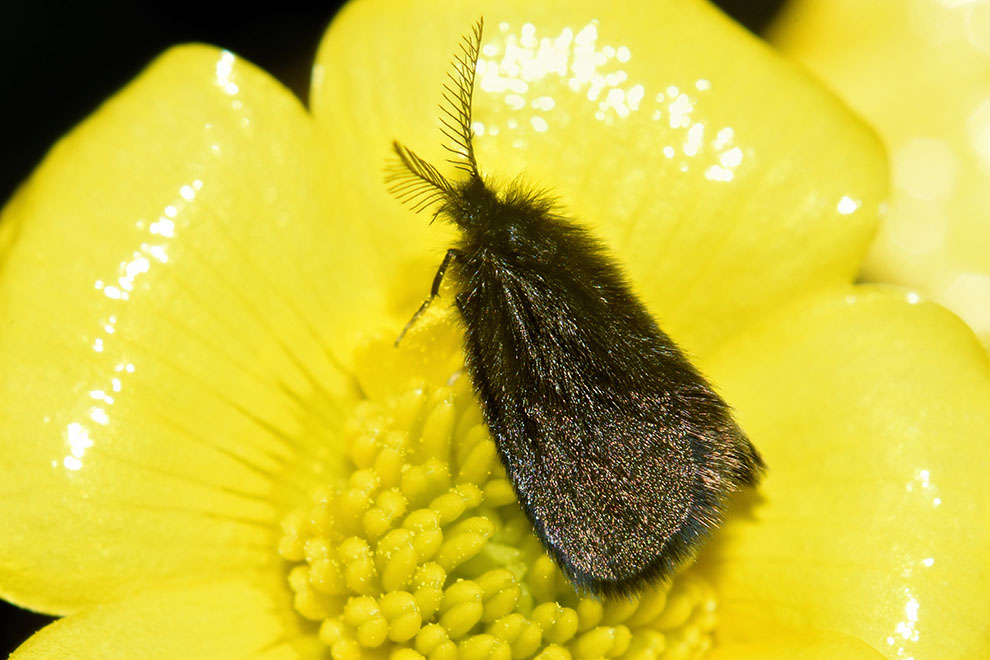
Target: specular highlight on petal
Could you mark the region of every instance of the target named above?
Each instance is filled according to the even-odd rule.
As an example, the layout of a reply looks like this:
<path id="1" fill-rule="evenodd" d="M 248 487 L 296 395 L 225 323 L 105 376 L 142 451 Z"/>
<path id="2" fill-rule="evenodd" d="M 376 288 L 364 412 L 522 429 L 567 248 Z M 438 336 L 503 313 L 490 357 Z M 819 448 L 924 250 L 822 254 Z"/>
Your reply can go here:
<path id="1" fill-rule="evenodd" d="M 348 193 L 340 198 L 341 207 L 369 212 L 378 243 L 390 258 L 391 281 L 408 281 L 394 293 L 393 309 L 413 309 L 441 256 L 451 234 L 411 215 L 376 182 L 393 140 L 399 137 L 429 162 L 444 162 L 437 106 L 458 40 L 482 14 L 488 27 L 483 43 L 474 106 L 476 149 L 482 174 L 505 180 L 518 177 L 559 197 L 566 212 L 595 230 L 622 259 L 638 289 L 672 337 L 698 355 L 732 331 L 804 288 L 851 281 L 874 230 L 878 209 L 886 193 L 886 160 L 875 136 L 834 97 L 704 2 L 669 1 L 611 4 L 587 1 L 555 5 L 524 3 L 444 2 L 420 5 L 367 0 L 348 4 L 330 27 L 318 55 L 312 90 L 313 113 L 335 151 L 356 154 Z"/>
<path id="2" fill-rule="evenodd" d="M 326 478 L 333 464 L 332 434 L 353 389 L 341 361 L 349 357 L 358 298 L 373 306 L 374 290 L 354 290 L 346 266 L 361 255 L 347 239 L 350 220 L 336 214 L 325 182 L 335 169 L 301 104 L 281 85 L 228 52 L 200 45 L 172 49 L 54 148 L 3 215 L 5 248 L 0 283 L 0 427 L 0 498 L 5 502 L 4 533 L 0 539 L 0 580 L 5 598 L 51 613 L 67 613 L 176 575 L 221 574 L 270 565 L 279 511 L 304 494 L 307 481 Z"/>

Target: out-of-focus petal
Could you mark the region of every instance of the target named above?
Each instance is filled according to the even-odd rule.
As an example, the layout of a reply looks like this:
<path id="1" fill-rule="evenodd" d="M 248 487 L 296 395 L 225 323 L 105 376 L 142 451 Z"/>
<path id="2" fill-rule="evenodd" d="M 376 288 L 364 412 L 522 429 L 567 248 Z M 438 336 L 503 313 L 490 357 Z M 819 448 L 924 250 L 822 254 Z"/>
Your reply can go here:
<path id="1" fill-rule="evenodd" d="M 722 644 L 716 646 L 706 660 L 882 660 L 884 656 L 860 640 L 849 636 L 821 631 L 810 631 L 802 634 L 787 636 L 778 636 L 750 643 Z"/>
<path id="2" fill-rule="evenodd" d="M 54 658 L 99 658 L 105 660 L 140 658 L 151 660 L 195 659 L 224 660 L 289 660 L 320 657 L 314 639 L 305 635 L 298 629 L 297 620 L 286 603 L 273 596 L 273 592 L 245 578 L 238 581 L 196 583 L 146 592 L 131 598 L 91 608 L 57 621 L 35 634 L 11 656 L 11 660 L 50 660 Z"/>
<path id="3" fill-rule="evenodd" d="M 326 480 L 313 457 L 328 452 L 338 409 L 351 387 L 330 347 L 346 347 L 355 300 L 346 266 L 355 253 L 325 191 L 332 169 L 303 106 L 273 79 L 227 52 L 196 45 L 170 51 L 56 146 L 2 216 L 4 252 L 0 260 L 0 493 L 4 511 L 0 550 L 0 594 L 20 605 L 65 614 L 177 575 L 214 575 L 273 565 L 278 516 L 313 483 Z"/>
<path id="4" fill-rule="evenodd" d="M 990 366 L 978 341 L 960 320 L 942 308 L 893 289 L 858 287 L 810 298 L 781 311 L 733 339 L 707 365 L 769 465 L 758 499 L 730 519 L 713 548 L 713 583 L 719 592 L 726 638 L 754 640 L 769 629 L 827 629 L 858 637 L 889 657 L 958 659 L 990 655 L 990 580 L 985 569 L 990 550 L 990 491 L 986 487 L 986 452 L 990 442 Z"/>
<path id="5" fill-rule="evenodd" d="M 504 182 L 518 176 L 559 196 L 565 211 L 598 233 L 627 267 L 634 283 L 667 330 L 692 352 L 702 352 L 728 333 L 801 290 L 851 280 L 866 249 L 886 187 L 886 160 L 873 134 L 827 92 L 704 2 L 673 1 L 626 3 L 437 2 L 429 5 L 367 0 L 348 4 L 332 25 L 320 49 L 314 71 L 312 109 L 335 153 L 348 153 L 348 194 L 339 198 L 339 207 L 373 225 L 382 247 L 378 269 L 391 281 L 403 281 L 391 308 L 404 321 L 421 300 L 452 231 L 428 226 L 428 215 L 416 217 L 388 195 L 379 175 L 396 138 L 450 174 L 439 130 L 441 92 L 459 41 L 483 14 L 486 27 L 474 105 L 477 154 L 482 172 Z"/>
<path id="6" fill-rule="evenodd" d="M 962 315 L 986 344 L 990 344 L 990 110 L 990 4 L 983 2 L 912 1 L 798 0 L 790 3 L 770 36 L 782 50 L 808 66 L 831 85 L 875 126 L 891 153 L 893 188 L 889 217 L 882 226 L 865 265 L 865 275 L 873 280 L 908 284 Z"/>

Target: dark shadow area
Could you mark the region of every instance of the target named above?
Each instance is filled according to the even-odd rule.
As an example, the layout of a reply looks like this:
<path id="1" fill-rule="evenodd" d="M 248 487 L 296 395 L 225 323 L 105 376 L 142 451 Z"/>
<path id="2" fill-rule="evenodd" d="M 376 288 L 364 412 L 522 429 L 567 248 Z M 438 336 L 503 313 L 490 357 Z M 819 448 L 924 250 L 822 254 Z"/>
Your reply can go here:
<path id="1" fill-rule="evenodd" d="M 7 200 L 56 140 L 141 71 L 149 61 L 171 45 L 197 40 L 228 48 L 273 74 L 302 98 L 307 98 L 310 65 L 322 34 L 340 3 L 333 0 L 326 3 L 276 3 L 266 10 L 249 12 L 225 4 L 185 6 L 168 3 L 141 3 L 106 6 L 101 3 L 13 3 L 0 14 L 0 72 L 7 123 L 0 165 L 0 200 Z M 782 4 L 782 0 L 722 0 L 716 3 L 751 31 L 760 33 Z"/>
<path id="2" fill-rule="evenodd" d="M 187 7 L 165 3 L 124 3 L 107 6 L 98 3 L 11 3 L 0 16 L 0 68 L 7 127 L 0 166 L 0 199 L 5 200 L 41 159 L 53 143 L 141 71 L 155 57 L 170 46 L 188 42 L 206 42 L 229 49 L 270 72 L 303 98 L 308 94 L 309 72 L 319 40 L 339 4 L 333 0 L 318 4 L 269 3 L 267 10 L 247 12 L 242 8 L 224 3 Z"/>

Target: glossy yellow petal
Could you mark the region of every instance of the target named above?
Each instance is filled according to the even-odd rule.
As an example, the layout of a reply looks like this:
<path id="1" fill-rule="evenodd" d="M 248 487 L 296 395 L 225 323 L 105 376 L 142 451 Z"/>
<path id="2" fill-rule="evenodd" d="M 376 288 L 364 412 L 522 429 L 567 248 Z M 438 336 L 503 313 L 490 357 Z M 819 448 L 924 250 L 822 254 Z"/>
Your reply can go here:
<path id="1" fill-rule="evenodd" d="M 987 448 L 990 444 L 990 364 L 975 337 L 959 319 L 942 308 L 893 289 L 858 287 L 811 298 L 785 309 L 729 342 L 707 365 L 765 458 L 769 468 L 758 497 L 723 529 L 712 564 L 726 638 L 755 639 L 767 628 L 833 630 L 860 638 L 890 658 L 973 658 L 990 656 L 990 579 L 985 569 L 990 550 L 990 491 L 986 487 Z"/>
<path id="2" fill-rule="evenodd" d="M 326 184 L 333 171 L 303 106 L 271 78 L 230 54 L 194 45 L 170 51 L 57 145 L 2 215 L 4 253 L 0 267 L 0 498 L 4 509 L 0 551 L 0 594 L 22 605 L 56 614 L 111 600 L 164 577 L 237 571 L 272 563 L 280 509 L 304 494 L 315 476 L 311 456 L 327 451 L 339 406 L 349 387 L 329 347 L 345 346 L 357 289 L 342 266 L 354 250 L 342 228 L 352 221 L 335 215 Z"/>
<path id="3" fill-rule="evenodd" d="M 797 635 L 772 637 L 757 642 L 733 644 L 721 644 L 715 647 L 713 652 L 704 660 L 881 660 L 884 656 L 862 641 L 852 637 L 820 631 L 813 631 Z"/>
<path id="4" fill-rule="evenodd" d="M 314 641 L 301 632 L 287 603 L 273 596 L 271 591 L 245 578 L 239 581 L 194 583 L 149 591 L 127 599 L 91 608 L 55 622 L 34 635 L 11 656 L 11 660 L 50 660 L 54 658 L 77 658 L 171 660 L 178 658 L 220 660 L 283 660 L 319 657 Z"/>
<path id="5" fill-rule="evenodd" d="M 566 2 L 435 2 L 428 5 L 369 0 L 349 4 L 334 21 L 318 53 L 311 106 L 335 153 L 349 153 L 349 194 L 340 198 L 340 206 L 369 219 L 382 239 L 382 271 L 390 281 L 402 280 L 392 307 L 404 322 L 424 295 L 451 231 L 428 225 L 429 215 L 415 216 L 387 194 L 379 176 L 395 138 L 438 165 L 446 158 L 439 131 L 441 90 L 460 39 L 482 14 L 487 26 L 473 108 L 481 170 L 504 182 L 523 173 L 525 181 L 558 194 L 565 210 L 593 228 L 624 261 L 635 284 L 670 333 L 695 353 L 799 290 L 852 279 L 873 232 L 877 208 L 885 194 L 885 159 L 874 136 L 832 96 L 704 2 L 642 0 L 636 3 Z"/>
<path id="6" fill-rule="evenodd" d="M 774 39 L 783 50 L 814 70 L 876 127 L 891 153 L 893 184 L 890 213 L 878 236 L 866 265 L 866 275 L 875 280 L 905 283 L 940 301 L 961 315 L 977 331 L 985 345 L 990 343 L 990 152 L 990 3 L 966 2 L 883 0 L 868 3 L 855 0 L 801 0 L 792 2 L 774 32 Z"/>

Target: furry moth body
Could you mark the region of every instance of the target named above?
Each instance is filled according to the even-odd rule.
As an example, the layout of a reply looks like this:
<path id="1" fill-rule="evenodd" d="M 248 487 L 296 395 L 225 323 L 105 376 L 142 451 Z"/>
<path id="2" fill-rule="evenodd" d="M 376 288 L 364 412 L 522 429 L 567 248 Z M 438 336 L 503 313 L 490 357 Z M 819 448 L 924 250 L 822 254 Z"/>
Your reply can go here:
<path id="1" fill-rule="evenodd" d="M 453 143 L 451 163 L 464 175 L 454 182 L 400 143 L 392 144 L 397 155 L 386 176 L 390 192 L 417 211 L 428 208 L 460 228 L 461 240 L 447 252 L 433 282 L 431 294 L 410 321 L 407 329 L 437 295 L 445 273 L 456 282 L 456 304 L 465 327 L 466 366 L 500 457 L 521 505 L 543 545 L 576 587 L 601 596 L 634 593 L 653 581 L 668 578 L 718 524 L 728 493 L 756 482 L 763 465 L 760 456 L 730 415 L 729 408 L 658 326 L 631 289 L 617 264 L 584 228 L 559 214 L 551 198 L 515 187 L 495 191 L 480 176 L 473 148 L 472 97 L 483 26 L 480 20 L 463 39 L 444 88 L 443 133 Z"/>

